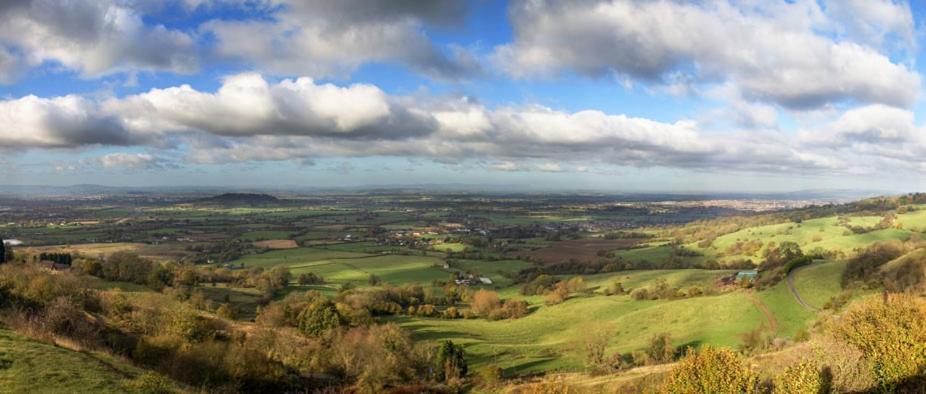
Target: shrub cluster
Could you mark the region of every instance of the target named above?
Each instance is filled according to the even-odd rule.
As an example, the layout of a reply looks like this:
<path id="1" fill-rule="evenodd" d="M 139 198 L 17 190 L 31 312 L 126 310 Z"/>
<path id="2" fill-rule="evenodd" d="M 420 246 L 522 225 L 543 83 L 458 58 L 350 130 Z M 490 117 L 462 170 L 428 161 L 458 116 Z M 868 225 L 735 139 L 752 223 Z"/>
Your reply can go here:
<path id="1" fill-rule="evenodd" d="M 906 294 L 886 294 L 883 298 L 873 297 L 850 306 L 840 319 L 833 324 L 832 331 L 835 337 L 859 349 L 867 360 L 881 388 L 888 391 L 894 391 L 903 388 L 922 387 L 926 382 L 923 375 L 926 370 L 926 302 L 921 298 Z"/>
<path id="2" fill-rule="evenodd" d="M 630 293 L 631 298 L 635 300 L 675 299 L 689 297 L 694 297 L 711 294 L 715 291 L 711 288 L 705 289 L 699 286 L 691 286 L 686 289 L 670 286 L 664 278 L 657 278 L 652 286 L 633 289 Z"/>
<path id="3" fill-rule="evenodd" d="M 861 282 L 875 287 L 879 281 L 879 270 L 882 265 L 900 256 L 905 253 L 904 245 L 898 241 L 884 241 L 882 242 L 876 242 L 861 250 L 853 257 L 849 259 L 842 277 L 842 282 L 844 287 L 852 283 L 856 283 Z"/>
<path id="4" fill-rule="evenodd" d="M 508 300 L 502 301 L 496 292 L 482 289 L 472 295 L 471 310 L 477 316 L 491 320 L 510 319 L 516 319 L 527 315 L 528 311 L 528 305 L 526 301 L 520 300 Z"/>
<path id="5" fill-rule="evenodd" d="M 757 393 L 759 382 L 758 374 L 749 366 L 741 355 L 730 350 L 706 346 L 690 354 L 681 360 L 670 373 L 660 391 L 679 394 L 692 394 L 709 393 L 722 394 L 727 393 L 732 394 Z"/>

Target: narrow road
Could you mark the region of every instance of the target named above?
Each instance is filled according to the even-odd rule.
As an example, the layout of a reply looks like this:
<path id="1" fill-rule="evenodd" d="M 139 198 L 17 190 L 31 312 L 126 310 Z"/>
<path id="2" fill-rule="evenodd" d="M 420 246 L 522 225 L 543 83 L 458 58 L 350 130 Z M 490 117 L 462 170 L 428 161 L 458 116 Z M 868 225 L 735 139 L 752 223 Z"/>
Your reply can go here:
<path id="1" fill-rule="evenodd" d="M 794 276 L 800 271 L 809 266 L 809 265 L 793 269 L 786 278 L 786 283 L 789 290 L 794 297 L 797 302 L 803 307 L 811 311 L 816 311 L 817 309 L 804 301 L 799 294 L 794 286 L 793 281 Z"/>

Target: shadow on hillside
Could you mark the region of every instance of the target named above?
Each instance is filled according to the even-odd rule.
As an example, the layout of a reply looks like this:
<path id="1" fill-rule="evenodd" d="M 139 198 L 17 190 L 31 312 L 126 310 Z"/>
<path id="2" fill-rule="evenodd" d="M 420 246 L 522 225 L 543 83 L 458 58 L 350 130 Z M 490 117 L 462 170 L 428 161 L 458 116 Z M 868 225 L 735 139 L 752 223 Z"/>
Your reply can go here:
<path id="1" fill-rule="evenodd" d="M 556 360 L 556 357 L 547 357 L 528 362 L 504 369 L 503 376 L 515 376 L 528 375 L 528 371 L 535 367 L 543 366 L 542 365 Z"/>
<path id="2" fill-rule="evenodd" d="M 412 332 L 413 336 L 418 339 L 433 340 L 453 339 L 460 338 L 479 340 L 483 340 L 480 336 L 469 333 L 465 333 L 460 331 L 446 330 L 435 330 L 434 328 L 424 324 L 409 323 L 403 325 L 404 328 Z"/>
<path id="3" fill-rule="evenodd" d="M 698 340 L 687 342 L 679 345 L 676 349 L 675 358 L 679 359 L 685 356 L 690 352 L 698 348 L 702 345 L 702 341 Z"/>
<path id="4" fill-rule="evenodd" d="M 883 393 L 888 392 L 902 394 L 922 394 L 926 393 L 926 376 L 914 376 L 897 382 L 895 387 L 876 388 L 863 392 L 869 394 Z"/>

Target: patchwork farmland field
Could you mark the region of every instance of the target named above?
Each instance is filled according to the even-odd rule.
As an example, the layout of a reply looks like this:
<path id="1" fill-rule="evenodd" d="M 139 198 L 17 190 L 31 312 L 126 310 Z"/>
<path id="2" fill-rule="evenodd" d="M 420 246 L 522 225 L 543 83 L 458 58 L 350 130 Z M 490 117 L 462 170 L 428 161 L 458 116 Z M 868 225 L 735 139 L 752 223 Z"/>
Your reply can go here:
<path id="1" fill-rule="evenodd" d="M 573 259 L 582 262 L 598 261 L 603 256 L 598 253 L 602 251 L 608 252 L 620 249 L 629 249 L 640 241 L 636 239 L 618 239 L 614 240 L 600 239 L 579 239 L 577 240 L 571 240 L 554 242 L 548 246 L 529 252 L 527 256 L 536 261 L 544 263 L 558 263 L 568 261 Z"/>

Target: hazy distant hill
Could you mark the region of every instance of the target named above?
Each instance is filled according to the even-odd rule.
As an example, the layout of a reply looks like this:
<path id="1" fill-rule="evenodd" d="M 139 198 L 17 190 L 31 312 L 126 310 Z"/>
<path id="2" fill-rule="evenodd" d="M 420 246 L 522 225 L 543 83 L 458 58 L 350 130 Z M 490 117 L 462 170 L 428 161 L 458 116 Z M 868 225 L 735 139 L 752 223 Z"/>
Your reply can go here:
<path id="1" fill-rule="evenodd" d="M 240 206 L 259 206 L 276 204 L 281 202 L 279 198 L 267 194 L 245 193 L 226 193 L 210 197 L 195 200 L 192 202 L 196 204 L 207 205 Z"/>

